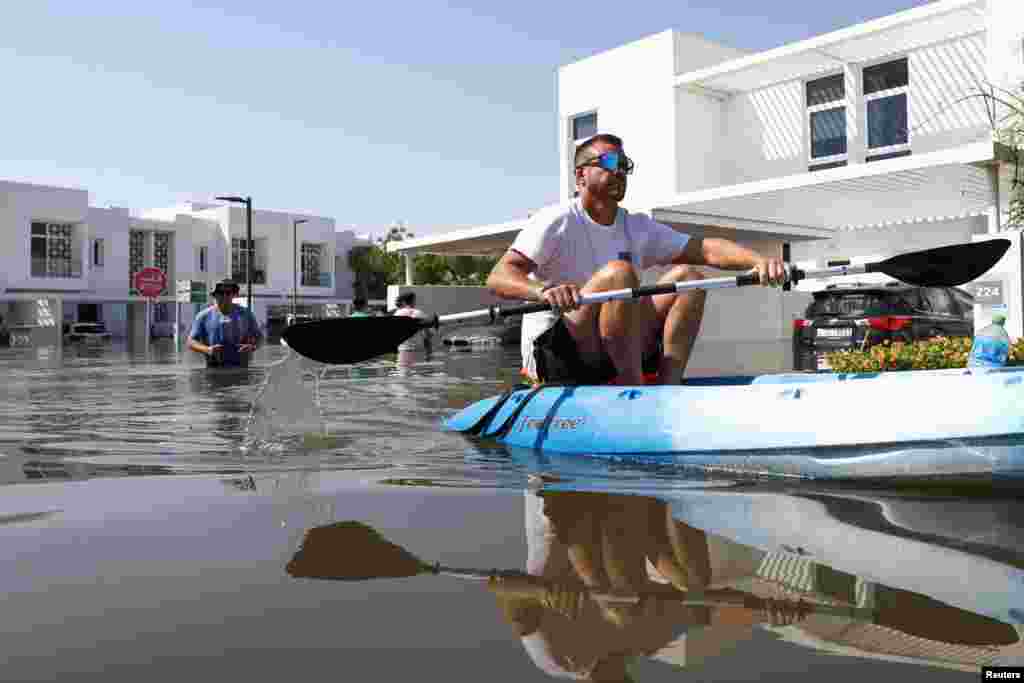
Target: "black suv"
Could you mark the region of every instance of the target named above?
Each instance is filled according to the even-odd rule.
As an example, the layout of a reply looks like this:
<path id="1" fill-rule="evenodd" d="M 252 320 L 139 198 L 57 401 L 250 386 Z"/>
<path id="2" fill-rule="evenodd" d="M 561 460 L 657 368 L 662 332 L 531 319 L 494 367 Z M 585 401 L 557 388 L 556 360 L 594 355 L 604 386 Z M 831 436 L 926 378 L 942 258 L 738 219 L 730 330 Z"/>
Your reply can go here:
<path id="1" fill-rule="evenodd" d="M 793 345 L 795 370 L 827 370 L 826 352 L 866 348 L 884 341 L 915 341 L 941 335 L 949 337 L 973 336 L 973 296 L 961 289 L 950 287 L 918 287 L 894 282 L 880 285 L 856 283 L 830 286 L 816 292 L 802 319 L 794 320 Z"/>

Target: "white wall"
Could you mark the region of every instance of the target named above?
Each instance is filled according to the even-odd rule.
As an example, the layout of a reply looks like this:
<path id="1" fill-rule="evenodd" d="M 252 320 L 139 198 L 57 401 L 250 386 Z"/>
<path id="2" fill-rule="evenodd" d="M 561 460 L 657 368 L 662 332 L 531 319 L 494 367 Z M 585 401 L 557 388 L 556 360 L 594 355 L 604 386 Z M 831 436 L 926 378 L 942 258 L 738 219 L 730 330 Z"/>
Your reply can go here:
<path id="1" fill-rule="evenodd" d="M 91 293 L 101 296 L 126 298 L 129 291 L 129 233 L 132 223 L 132 218 L 129 212 L 123 209 L 108 209 L 89 207 L 88 215 L 91 237 L 104 239 L 104 262 L 102 267 L 98 268 L 90 266 L 89 282 Z M 91 265 L 91 252 L 88 259 Z"/>
<path id="2" fill-rule="evenodd" d="M 978 280 L 985 282 L 997 281 L 1003 283 L 1006 320 L 1005 329 L 1011 337 L 1015 339 L 1024 336 L 1024 288 L 1022 284 L 1021 268 L 1024 263 L 1024 242 L 1019 231 L 997 235 L 974 235 L 974 241 L 986 241 L 994 237 L 1010 239 L 1011 247 L 997 264 Z M 994 310 L 991 304 L 975 304 L 975 330 L 990 324 Z"/>
<path id="3" fill-rule="evenodd" d="M 1024 79 L 1024 4 L 1019 0 L 988 0 L 986 21 L 987 27 L 988 59 L 986 65 L 986 72 L 990 81 L 1002 87 L 1012 89 L 1020 86 Z"/>
<path id="4" fill-rule="evenodd" d="M 613 133 L 623 138 L 626 152 L 636 162 L 636 170 L 629 183 L 626 206 L 643 206 L 675 192 L 675 162 L 671 153 L 665 153 L 675 147 L 674 67 L 676 52 L 674 32 L 665 31 L 563 67 L 558 72 L 559 94 L 560 196 L 566 199 L 571 183 L 571 160 L 574 148 L 569 138 L 569 118 L 580 113 L 596 111 L 599 131 Z"/>
<path id="5" fill-rule="evenodd" d="M 5 273 L 6 289 L 44 289 L 56 291 L 75 291 L 83 289 L 87 281 L 86 237 L 88 233 L 88 193 L 84 190 L 43 186 L 20 183 L 0 182 L 0 269 Z M 81 263 L 83 270 L 82 278 L 31 278 L 31 225 L 32 221 L 75 223 L 74 242 L 77 248 L 72 257 Z"/>
<path id="6" fill-rule="evenodd" d="M 675 92 L 676 180 L 673 191 L 680 193 L 722 185 L 725 177 L 724 159 L 721 152 L 725 133 L 724 104 L 719 100 L 707 95 L 677 87 Z"/>
<path id="7" fill-rule="evenodd" d="M 132 230 L 173 233 L 168 276 L 170 292 L 164 301 L 173 300 L 175 280 L 201 280 L 211 284 L 230 275 L 230 238 L 246 236 L 245 208 L 196 202 L 159 209 L 150 209 L 135 215 L 128 209 L 89 207 L 87 191 L 0 181 L 0 294 L 13 302 L 9 307 L 12 319 L 39 318 L 35 311 L 37 298 L 44 301 L 63 294 L 65 318 L 77 319 L 79 302 L 100 303 L 102 317 L 116 336 L 137 333 L 132 324 L 142 322 L 125 306 L 128 301 L 142 301 L 129 295 L 129 235 Z M 351 276 L 345 256 L 350 245 L 366 242 L 348 230 L 339 241 L 332 218 L 256 209 L 253 216 L 253 235 L 258 240 L 265 240 L 256 248 L 267 270 L 267 284 L 254 286 L 254 313 L 262 320 L 269 305 L 285 303 L 291 295 L 293 282 L 293 219 L 306 219 L 297 228 L 298 244 L 313 242 L 322 245 L 321 272 L 331 274 L 332 281 L 326 286 L 299 285 L 299 298 L 307 297 L 319 304 L 351 297 Z M 73 222 L 75 258 L 81 260 L 83 273 L 81 278 L 30 278 L 31 221 Z M 103 266 L 91 269 L 93 239 L 103 239 Z M 198 247 L 208 248 L 207 273 L 198 271 Z M 345 264 L 340 281 L 334 271 L 337 261 Z M 147 249 L 147 265 L 151 265 L 152 253 Z"/>
<path id="8" fill-rule="evenodd" d="M 722 184 L 727 185 L 771 177 L 783 176 L 806 171 L 804 136 L 804 99 L 802 81 L 794 81 L 770 86 L 734 96 L 724 103 L 723 138 L 718 150 L 722 158 Z"/>

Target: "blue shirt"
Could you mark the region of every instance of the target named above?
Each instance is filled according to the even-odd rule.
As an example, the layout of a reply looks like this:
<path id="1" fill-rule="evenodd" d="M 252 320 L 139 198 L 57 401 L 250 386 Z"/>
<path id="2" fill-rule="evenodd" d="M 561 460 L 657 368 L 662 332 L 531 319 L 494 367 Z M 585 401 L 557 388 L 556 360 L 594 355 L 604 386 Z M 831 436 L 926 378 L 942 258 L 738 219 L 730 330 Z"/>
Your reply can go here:
<path id="1" fill-rule="evenodd" d="M 216 305 L 212 305 L 199 313 L 193 322 L 190 334 L 191 338 L 208 346 L 219 345 L 223 347 L 222 358 L 220 362 L 209 356 L 206 363 L 210 367 L 243 367 L 248 365 L 250 354 L 241 354 L 237 348 L 247 338 L 261 339 L 262 335 L 257 321 L 251 310 L 235 304 L 227 315 L 220 312 Z"/>

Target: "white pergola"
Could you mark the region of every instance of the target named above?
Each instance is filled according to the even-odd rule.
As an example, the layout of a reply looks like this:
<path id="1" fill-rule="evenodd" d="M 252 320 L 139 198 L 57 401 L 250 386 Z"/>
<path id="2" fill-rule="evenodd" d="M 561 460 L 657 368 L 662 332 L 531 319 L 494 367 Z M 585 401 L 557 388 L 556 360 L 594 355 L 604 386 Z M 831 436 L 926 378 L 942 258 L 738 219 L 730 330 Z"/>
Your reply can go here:
<path id="1" fill-rule="evenodd" d="M 794 43 L 731 60 L 705 68 L 677 75 L 675 86 L 688 87 L 726 96 L 833 70 L 845 64 L 866 62 L 958 37 L 985 31 L 985 0 L 942 0 Z"/>
<path id="2" fill-rule="evenodd" d="M 868 164 L 858 164 L 680 194 L 661 201 L 651 208 L 653 217 L 665 222 L 742 228 L 746 223 L 769 231 L 771 226 L 780 226 L 778 232 L 790 235 L 804 233 L 807 238 L 825 237 L 837 230 L 894 224 L 916 219 L 973 215 L 990 211 L 999 197 L 1010 191 L 1011 177 L 1006 163 L 1012 159 L 1012 152 L 996 142 L 984 141 L 934 153 L 895 158 Z"/>

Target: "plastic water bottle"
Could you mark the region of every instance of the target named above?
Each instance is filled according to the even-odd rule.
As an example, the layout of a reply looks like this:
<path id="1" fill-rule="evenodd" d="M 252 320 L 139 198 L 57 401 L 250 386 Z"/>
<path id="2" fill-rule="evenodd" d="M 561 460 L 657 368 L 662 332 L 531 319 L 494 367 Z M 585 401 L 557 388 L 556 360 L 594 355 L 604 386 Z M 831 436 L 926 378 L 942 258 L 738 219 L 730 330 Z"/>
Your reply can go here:
<path id="1" fill-rule="evenodd" d="M 1006 317 L 1002 314 L 995 314 L 992 319 L 992 323 L 976 333 L 968 359 L 968 367 L 1001 367 L 1005 365 L 1009 354 L 1010 339 L 1004 328 Z"/>

